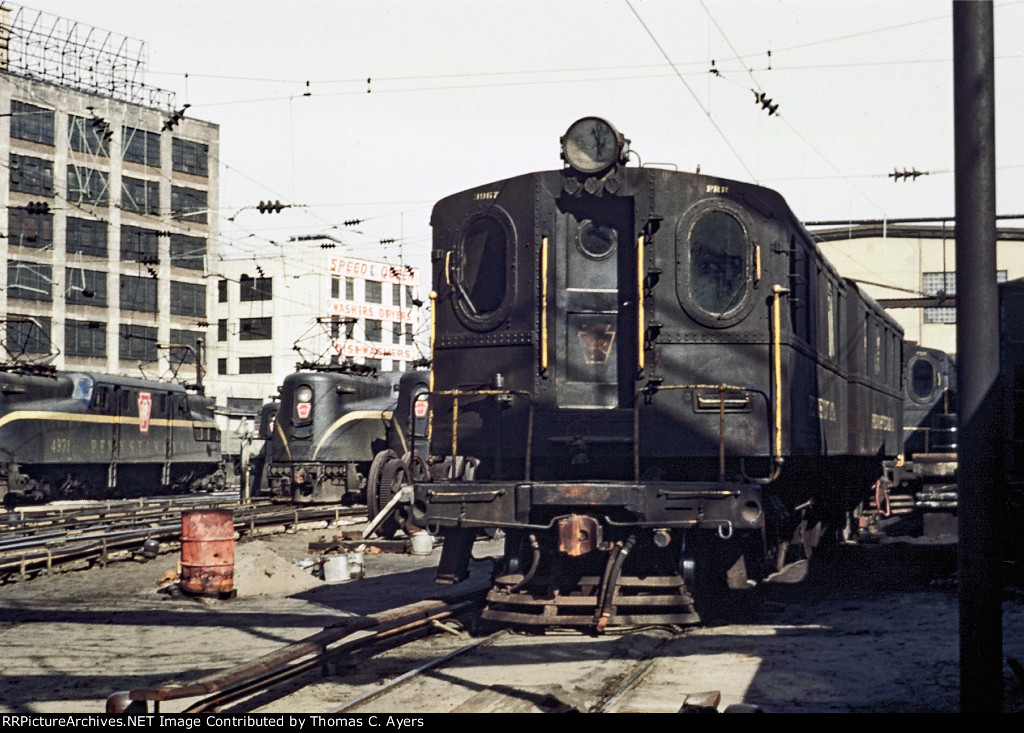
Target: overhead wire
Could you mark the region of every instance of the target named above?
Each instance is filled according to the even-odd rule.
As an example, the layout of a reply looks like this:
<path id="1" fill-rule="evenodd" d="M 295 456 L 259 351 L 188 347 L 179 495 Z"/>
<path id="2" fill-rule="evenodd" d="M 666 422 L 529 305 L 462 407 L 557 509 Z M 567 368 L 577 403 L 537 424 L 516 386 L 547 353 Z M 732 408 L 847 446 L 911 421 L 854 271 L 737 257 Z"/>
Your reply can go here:
<path id="1" fill-rule="evenodd" d="M 779 117 L 784 125 L 832 169 L 854 190 L 859 194 L 869 203 L 885 215 L 884 208 L 877 203 L 849 177 L 805 135 L 790 122 L 788 116 L 771 111 L 769 115 Z M 707 15 L 729 47 L 747 69 L 747 73 L 757 88 L 761 90 L 761 86 L 753 72 L 736 50 L 728 36 L 711 13 L 705 2 L 701 0 L 701 5 Z"/>
<path id="2" fill-rule="evenodd" d="M 169 220 L 167 215 L 153 214 L 147 211 L 134 211 L 133 214 L 139 219 L 157 224 L 165 228 L 169 223 L 179 234 L 197 236 L 206 240 L 209 236 L 209 231 L 207 227 L 197 228 L 184 221 Z M 52 198 L 61 202 L 70 209 L 74 209 L 95 220 L 103 222 L 109 226 L 113 224 L 108 217 L 98 212 L 96 208 L 106 208 L 97 204 L 81 201 L 76 201 L 59 193 L 55 188 L 52 193 Z M 79 154 L 83 155 L 82 163 L 92 163 L 98 167 L 94 169 L 103 173 L 96 160 L 89 159 L 100 157 L 109 158 L 109 155 L 101 155 L 95 152 L 88 152 L 76 151 L 71 160 L 72 165 L 77 164 L 74 155 Z M 240 244 L 237 240 L 233 241 L 227 238 L 218 226 L 218 252 L 225 246 L 238 248 Z M 223 166 L 259 185 L 262 184 L 233 167 L 229 167 L 215 155 L 209 153 L 209 158 L 212 163 Z M 372 251 L 379 253 L 380 245 L 363 244 L 350 247 L 354 251 Z M 328 219 L 321 217 L 313 217 L 323 223 L 329 225 L 328 231 L 340 230 L 343 228 Z M 31 89 L 15 81 L 15 86 L 29 98 L 36 98 Z M 175 183 L 176 181 L 159 172 L 150 172 L 158 179 Z M 105 191 L 110 206 L 118 206 L 113 201 L 114 197 L 113 192 L 109 190 Z M 207 215 L 218 216 L 223 216 L 223 210 L 206 209 Z M 62 114 L 75 115 L 69 110 L 58 107 L 54 107 L 53 112 Z M 265 237 L 266 244 L 272 246 L 281 246 L 278 242 Z M 9 162 L 0 160 L 0 167 L 10 168 Z M 287 227 L 288 231 L 295 233 L 297 227 L 293 225 Z M 31 171 L 24 171 L 23 175 L 30 176 L 37 175 Z M 379 217 L 364 217 L 361 221 L 369 221 Z M 109 180 L 104 172 L 105 183 L 109 188 Z M 249 236 L 260 237 L 256 233 L 249 231 Z M 392 259 L 385 253 L 384 262 Z M 258 254 L 253 247 L 250 251 L 253 255 Z M 150 178 L 140 180 L 156 180 Z M 202 253 L 205 257 L 205 248 Z M 398 214 L 408 213 L 403 211 Z M 130 223 L 123 226 L 131 226 Z M 261 252 L 263 256 L 267 252 Z"/>
<path id="3" fill-rule="evenodd" d="M 166 218 L 175 216 L 172 211 L 169 215 L 151 214 L 145 211 L 130 212 L 143 219 L 147 219 L 163 225 L 169 223 L 181 230 L 179 233 L 191 233 L 208 234 L 207 230 L 191 227 L 187 221 Z M 219 156 L 208 151 L 208 157 L 210 161 L 221 166 L 227 171 L 240 176 L 253 183 L 262 187 L 272 195 L 289 200 L 284 195 L 245 173 L 236 167 L 228 165 Z M 105 222 L 108 226 L 111 222 L 95 211 L 95 206 L 89 207 L 66 197 L 58 196 L 55 191 L 54 198 L 62 199 L 66 205 L 74 207 L 83 213 Z M 304 209 L 323 224 L 330 226 L 331 230 L 342 229 L 332 220 L 318 216 L 309 211 L 317 206 L 330 206 L 334 204 L 313 205 L 292 203 L 290 206 Z M 157 170 L 147 172 L 152 177 L 140 180 L 165 180 L 172 184 L 179 182 Z M 13 78 L 12 83 L 29 98 L 36 96 L 30 88 Z M 365 206 L 378 205 L 385 203 L 389 204 L 414 203 L 431 203 L 429 202 L 361 202 L 353 205 Z M 76 115 L 68 109 L 55 106 L 53 111 L 69 115 Z M 223 208 L 215 210 L 209 208 L 205 211 L 211 215 L 223 216 Z M 364 216 L 361 221 L 368 221 L 383 217 L 374 217 Z M 85 153 L 85 155 L 95 157 L 110 157 L 94 153 Z M 403 209 L 398 215 L 409 212 Z M 0 165 L 8 166 L 4 162 L 0 160 Z M 288 228 L 294 232 L 294 225 Z M 102 173 L 101 168 L 95 168 Z M 274 244 L 269 239 L 267 243 Z"/>
<path id="4" fill-rule="evenodd" d="M 686 81 L 668 54 L 658 41 L 654 34 L 637 11 L 630 0 L 624 0 L 655 46 L 663 56 L 703 113 L 741 165 L 751 178 L 755 177 L 753 173 L 737 150 L 711 115 L 710 111 L 706 109 L 694 91 Z"/>
<path id="5" fill-rule="evenodd" d="M 281 84 L 306 85 L 304 93 L 240 100 L 229 100 L 201 105 L 205 107 L 289 100 L 299 96 L 325 97 L 329 96 L 367 94 L 365 86 L 371 79 L 376 86 L 384 83 L 457 79 L 502 79 L 557 74 L 571 75 L 564 79 L 515 82 L 512 86 L 527 84 L 578 83 L 586 81 L 632 80 L 638 78 L 652 78 L 648 74 L 580 79 L 579 75 L 609 72 L 655 70 L 662 68 L 663 64 L 627 64 L 615 65 L 564 67 L 545 69 L 526 69 L 428 74 L 414 74 L 382 76 L 371 74 L 338 79 L 317 79 L 311 76 L 288 78 L 261 76 L 215 74 L 147 69 L 149 75 L 231 81 L 245 81 L 263 84 Z M 949 20 L 950 13 L 894 24 L 772 49 L 775 53 L 799 50 L 895 31 L 901 31 L 913 26 Z M 904 64 L 937 63 L 950 63 L 951 57 L 935 59 L 911 59 L 853 62 L 838 64 L 809 64 L 798 66 L 773 65 L 773 70 L 814 70 L 826 68 L 848 68 L 852 66 L 892 66 Z M 498 81 L 493 84 L 417 87 L 390 89 L 375 86 L 372 92 L 378 94 L 409 93 L 490 86 L 506 86 L 508 82 Z M 674 74 L 655 74 L 653 78 L 677 75 L 681 66 L 695 66 L 698 70 L 691 75 L 706 73 L 706 60 L 674 62 Z M 318 87 L 359 84 L 359 90 L 339 92 L 310 91 L 312 84 Z M 1002 7 L 1019 4 L 1021 0 L 998 4 Z M 742 60 L 744 55 L 733 49 L 735 60 Z M 1008 54 L 996 58 L 1017 58 L 1021 54 Z M 757 55 L 765 51 L 761 50 L 745 56 Z"/>
<path id="6" fill-rule="evenodd" d="M 52 263 L 40 262 L 29 260 L 19 260 L 19 274 L 22 270 L 34 273 L 37 278 L 44 279 L 52 286 L 56 284 L 53 278 L 52 267 Z M 75 202 L 59 195 L 54 190 L 52 198 L 59 199 L 63 199 L 69 207 L 77 209 L 94 217 L 98 220 L 110 226 L 111 222 L 106 218 L 95 213 L 95 211 L 83 206 L 79 202 Z M 241 278 L 232 278 L 220 273 L 210 271 L 211 268 L 207 265 L 203 277 L 217 277 L 234 282 L 239 283 Z M 289 298 L 285 296 L 279 296 L 280 301 L 300 306 L 308 306 L 308 299 Z M 323 271 L 311 264 L 306 271 L 292 276 L 299 277 L 306 275 L 322 274 Z M 25 285 L 17 284 L 20 288 L 33 291 L 38 290 L 27 284 Z M 140 260 L 136 262 L 141 274 L 141 269 L 146 264 Z M 86 270 L 86 262 L 80 262 L 78 270 Z M 26 176 L 38 176 L 37 172 L 25 171 Z M 4 161 L 0 161 L 0 167 L 10 167 L 9 163 Z M 44 270 L 39 268 L 50 268 L 51 272 L 48 276 Z M 262 258 L 274 258 L 263 253 Z M 51 244 L 43 249 L 53 248 Z M 251 307 L 249 315 L 253 315 L 253 311 Z M 286 256 L 282 253 L 281 257 L 283 260 Z M 254 308 L 257 301 L 253 301 L 253 308 Z M 41 290 L 37 291 L 41 294 L 45 292 Z M 123 262 L 129 262 L 129 260 L 120 260 Z M 256 260 L 255 254 L 251 259 Z M 204 256 L 206 252 L 204 248 L 203 252 Z M 247 257 L 239 259 L 250 259 Z M 197 321 L 197 325 L 201 325 Z M 421 331 L 423 327 L 421 323 Z M 73 270 L 77 268 L 70 268 Z"/>
<path id="7" fill-rule="evenodd" d="M 731 143 L 711 117 L 710 113 L 701 103 L 683 77 L 683 73 L 680 69 L 682 64 L 672 62 L 663 48 L 632 4 L 627 0 L 628 5 L 671 67 L 673 73 L 664 75 L 679 78 L 702 110 L 722 137 L 726 144 L 751 176 L 754 177 L 752 173 Z M 469 74 L 462 74 L 380 77 L 371 77 L 381 82 L 392 81 L 412 81 L 426 79 L 434 79 L 487 77 L 494 78 L 502 77 L 507 78 L 516 74 L 528 74 L 535 75 L 545 73 L 552 73 L 552 70 L 534 70 L 522 72 L 509 71 L 493 72 L 480 72 Z M 929 22 L 949 17 L 948 14 L 937 18 L 924 19 L 832 38 L 788 47 L 779 50 L 792 50 L 857 37 Z M 220 77 L 216 75 L 194 74 L 195 77 L 232 79 L 237 80 L 249 80 L 265 82 L 272 81 L 284 83 L 304 83 L 309 84 L 311 80 L 290 80 L 286 79 L 274 80 L 245 77 Z M 357 244 L 345 243 L 346 251 L 368 251 L 374 249 L 373 243 Z M 624 67 L 597 67 L 597 71 L 621 69 L 661 68 L 660 64 L 656 66 L 639 65 Z M 218 250 L 222 244 L 228 246 L 239 246 L 239 243 L 228 238 L 223 231 L 219 231 Z M 786 120 L 788 127 L 822 158 L 829 162 L 817 149 Z M 217 161 L 225 170 L 241 175 L 254 183 L 261 185 L 259 182 L 221 161 Z M 319 85 L 338 83 L 362 83 L 363 78 L 357 79 L 334 81 L 313 81 Z M 397 93 L 403 91 L 430 91 L 430 88 L 413 88 L 406 90 L 373 90 L 377 93 Z M 839 177 L 848 181 L 853 177 L 845 175 L 838 168 L 833 165 Z M 282 247 L 280 243 L 267 238 L 266 242 L 269 246 Z M 579 70 L 553 70 L 554 73 L 575 72 Z M 251 237 L 260 238 L 260 235 L 250 231 L 247 240 Z M 209 212 L 213 215 L 223 216 L 223 208 L 217 212 Z M 315 213 L 308 210 L 313 206 L 304 205 L 305 213 Z M 472 85 L 468 87 L 450 87 L 453 88 L 473 88 L 481 85 Z M 414 241 L 420 240 L 404 240 L 403 243 L 407 245 Z M 557 81 L 543 81 L 538 83 L 561 83 Z M 921 63 L 920 59 L 905 63 Z M 337 224 L 332 224 L 332 231 L 338 228 Z M 225 102 L 231 104 L 244 102 L 245 101 Z M 821 68 L 813 66 L 795 68 Z M 804 180 L 813 180 L 817 177 L 809 177 Z M 734 48 L 737 58 L 742 58 Z M 316 96 L 328 96 L 319 92 Z M 217 106 L 217 103 L 213 103 L 205 106 Z M 518 85 L 532 82 L 517 82 Z M 593 71 L 593 69 L 584 69 L 581 71 Z M 364 91 L 350 93 L 364 94 Z M 801 180 L 792 178 L 780 180 Z M 286 98 L 293 98 L 297 95 L 292 95 Z M 288 229 L 296 231 L 294 226 Z M 321 220 L 330 224 L 325 218 Z M 148 73 L 163 73 L 152 71 Z M 264 228 L 256 231 L 266 231 Z M 875 176 L 860 176 L 864 177 L 877 177 Z M 340 94 L 348 94 L 348 91 Z M 321 206 L 329 206 L 329 203 Z"/>

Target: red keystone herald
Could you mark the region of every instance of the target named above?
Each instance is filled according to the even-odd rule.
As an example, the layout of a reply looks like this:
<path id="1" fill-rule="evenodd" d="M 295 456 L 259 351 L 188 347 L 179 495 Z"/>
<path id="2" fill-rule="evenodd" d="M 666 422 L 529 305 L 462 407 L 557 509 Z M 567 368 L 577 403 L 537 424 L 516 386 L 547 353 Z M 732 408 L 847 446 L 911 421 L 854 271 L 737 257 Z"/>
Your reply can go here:
<path id="1" fill-rule="evenodd" d="M 148 433 L 150 424 L 152 405 L 152 397 L 150 392 L 139 392 L 138 397 L 138 407 L 139 427 L 140 433 Z"/>

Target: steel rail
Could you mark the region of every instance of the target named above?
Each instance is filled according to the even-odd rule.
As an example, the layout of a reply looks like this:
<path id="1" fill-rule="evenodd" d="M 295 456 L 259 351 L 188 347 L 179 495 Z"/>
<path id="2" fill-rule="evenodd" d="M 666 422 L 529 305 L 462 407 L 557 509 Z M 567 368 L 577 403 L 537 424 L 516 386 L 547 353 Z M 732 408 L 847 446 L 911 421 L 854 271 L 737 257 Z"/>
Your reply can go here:
<path id="1" fill-rule="evenodd" d="M 0 552 L 0 577 L 15 574 L 24 575 L 31 570 L 52 570 L 54 565 L 66 562 L 97 557 L 106 562 L 110 552 L 139 546 L 148 539 L 165 540 L 176 540 L 180 537 L 181 523 L 176 520 L 154 525 L 150 520 L 135 528 L 119 528 L 101 527 L 95 534 L 79 535 L 68 534 L 63 537 L 49 537 L 36 542 L 27 542 L 22 545 L 8 546 L 4 552 Z M 235 516 L 234 525 L 240 531 L 253 530 L 257 527 L 279 524 L 296 526 L 302 522 L 339 520 L 343 516 L 362 515 L 362 509 L 334 507 L 301 507 L 287 509 L 249 510 Z M 168 514 L 182 511 L 178 508 L 168 509 Z"/>
<path id="2" fill-rule="evenodd" d="M 236 496 L 210 494 L 201 496 L 190 495 L 174 497 L 141 498 L 132 500 L 95 502 L 87 505 L 67 507 L 21 507 L 0 512 L 0 537 L 7 536 L 21 537 L 43 533 L 56 527 L 93 523 L 99 517 L 139 517 L 146 513 L 165 513 L 169 510 L 189 506 L 206 506 L 210 507 L 239 504 Z"/>
<path id="3" fill-rule="evenodd" d="M 417 677 L 423 673 L 469 651 L 491 643 L 511 630 L 507 628 L 498 631 L 426 663 L 395 678 L 369 692 L 355 698 L 339 708 L 334 709 L 329 712 L 335 714 L 349 711 L 358 706 L 373 699 L 406 682 Z"/>
<path id="4" fill-rule="evenodd" d="M 161 702 L 210 695 L 184 710 L 191 713 L 213 711 L 224 705 L 270 689 L 282 682 L 308 672 L 334 656 L 400 641 L 431 627 L 435 621 L 465 614 L 482 605 L 487 589 L 480 589 L 459 594 L 447 600 L 426 600 L 365 616 L 354 616 L 308 637 L 262 656 L 187 685 L 169 684 L 115 693 L 108 698 L 108 712 L 131 712 L 152 702 L 157 713 Z"/>

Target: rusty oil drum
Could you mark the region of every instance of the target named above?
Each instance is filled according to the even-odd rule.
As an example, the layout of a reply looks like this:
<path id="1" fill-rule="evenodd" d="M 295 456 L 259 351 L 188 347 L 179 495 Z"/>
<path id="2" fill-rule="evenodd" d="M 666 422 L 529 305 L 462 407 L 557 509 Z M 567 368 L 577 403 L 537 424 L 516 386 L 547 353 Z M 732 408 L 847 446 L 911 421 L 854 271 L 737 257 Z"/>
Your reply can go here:
<path id="1" fill-rule="evenodd" d="M 234 552 L 235 538 L 233 512 L 229 510 L 194 510 L 182 512 L 180 589 L 187 594 L 206 596 L 224 596 L 233 595 Z"/>

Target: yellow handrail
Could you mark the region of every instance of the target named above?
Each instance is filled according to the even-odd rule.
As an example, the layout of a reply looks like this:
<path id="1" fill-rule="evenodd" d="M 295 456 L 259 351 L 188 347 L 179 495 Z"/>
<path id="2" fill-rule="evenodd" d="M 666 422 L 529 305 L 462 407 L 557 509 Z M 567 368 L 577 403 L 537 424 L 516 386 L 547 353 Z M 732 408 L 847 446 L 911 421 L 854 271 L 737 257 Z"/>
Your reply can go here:
<path id="1" fill-rule="evenodd" d="M 548 369 L 548 256 L 548 237 L 544 236 L 541 243 L 541 313 L 540 364 L 542 373 Z"/>
<path id="2" fill-rule="evenodd" d="M 434 368 L 435 360 L 437 305 L 438 293 L 432 290 L 429 294 L 429 300 L 431 301 L 430 340 L 429 348 L 430 348 L 431 361 L 429 375 L 429 388 L 431 393 L 433 393 L 434 387 Z M 428 412 L 428 440 L 427 444 L 429 453 L 432 436 L 433 412 L 433 404 Z"/>
<path id="3" fill-rule="evenodd" d="M 779 458 L 782 454 L 782 383 L 781 360 L 781 319 L 780 296 L 790 291 L 777 284 L 772 287 L 773 299 L 773 331 L 775 399 L 775 457 Z"/>
<path id="4" fill-rule="evenodd" d="M 638 371 L 642 371 L 645 366 L 645 339 L 644 326 L 645 322 L 644 305 L 644 237 L 642 234 L 638 239 L 638 258 L 637 273 L 638 295 Z"/>

